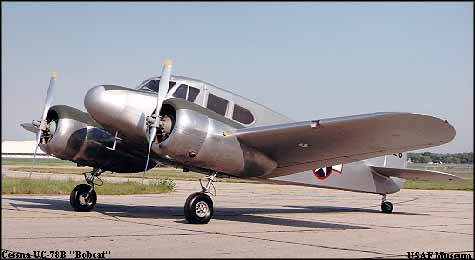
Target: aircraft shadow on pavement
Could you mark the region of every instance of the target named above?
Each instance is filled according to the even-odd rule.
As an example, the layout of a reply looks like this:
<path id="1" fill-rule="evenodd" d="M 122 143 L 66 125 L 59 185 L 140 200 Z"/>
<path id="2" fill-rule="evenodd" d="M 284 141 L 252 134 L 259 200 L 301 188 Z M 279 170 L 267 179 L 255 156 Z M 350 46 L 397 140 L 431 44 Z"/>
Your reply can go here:
<path id="1" fill-rule="evenodd" d="M 216 207 L 213 219 L 231 221 L 274 225 L 309 228 L 348 229 L 368 229 L 368 227 L 322 222 L 307 220 L 296 219 L 292 217 L 286 218 L 283 214 L 327 213 L 350 212 L 358 212 L 367 213 L 384 214 L 377 210 L 364 208 L 356 208 L 325 206 L 297 206 L 289 205 L 284 208 L 244 208 Z M 183 207 L 171 206 L 154 206 L 132 205 L 102 204 L 99 201 L 92 211 L 113 217 L 142 218 L 163 218 L 174 219 L 179 223 L 188 223 L 184 220 Z M 68 200 L 56 199 L 23 197 L 9 198 L 2 198 L 14 201 L 23 202 L 21 203 L 10 203 L 11 206 L 20 209 L 24 208 L 29 209 L 44 209 L 70 212 L 74 212 Z M 399 212 L 395 212 L 391 214 L 412 215 L 428 215 L 422 214 Z M 87 212 L 75 212 L 78 214 L 91 214 Z"/>

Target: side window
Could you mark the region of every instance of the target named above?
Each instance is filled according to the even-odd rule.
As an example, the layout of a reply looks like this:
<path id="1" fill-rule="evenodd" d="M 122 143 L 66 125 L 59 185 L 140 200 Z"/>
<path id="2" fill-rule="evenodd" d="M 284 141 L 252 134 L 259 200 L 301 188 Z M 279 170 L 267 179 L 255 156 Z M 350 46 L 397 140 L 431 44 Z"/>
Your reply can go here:
<path id="1" fill-rule="evenodd" d="M 169 86 L 168 91 L 172 90 L 170 89 L 173 88 L 175 86 L 176 82 L 170 81 L 169 82 Z"/>
<path id="2" fill-rule="evenodd" d="M 244 124 L 249 124 L 253 122 L 254 121 L 254 117 L 251 112 L 247 109 L 235 104 L 232 118 L 237 121 Z"/>
<path id="3" fill-rule="evenodd" d="M 160 80 L 151 80 L 139 89 L 144 90 L 151 91 L 149 90 L 156 92 L 158 91 L 159 87 Z M 170 81 L 169 82 L 169 86 L 168 91 L 176 84 L 176 82 Z"/>
<path id="4" fill-rule="evenodd" d="M 222 98 L 216 96 L 212 94 L 208 94 L 207 108 L 215 112 L 224 116 L 226 113 L 228 102 L 228 101 Z"/>
<path id="5" fill-rule="evenodd" d="M 185 84 L 180 84 L 180 85 L 177 89 L 173 95 L 174 97 L 179 98 L 186 99 L 191 102 L 193 102 L 196 100 L 198 93 L 199 95 L 200 90 L 196 88 L 189 86 Z"/>
<path id="6" fill-rule="evenodd" d="M 188 86 L 184 84 L 181 84 L 177 89 L 173 95 L 174 97 L 179 98 L 186 99 Z"/>
<path id="7" fill-rule="evenodd" d="M 147 88 L 156 92 L 158 91 L 159 87 L 159 80 L 152 80 L 147 84 Z"/>
<path id="8" fill-rule="evenodd" d="M 193 102 L 195 101 L 200 91 L 199 89 L 195 88 L 190 86 L 189 89 L 189 91 L 187 99 L 188 101 Z"/>

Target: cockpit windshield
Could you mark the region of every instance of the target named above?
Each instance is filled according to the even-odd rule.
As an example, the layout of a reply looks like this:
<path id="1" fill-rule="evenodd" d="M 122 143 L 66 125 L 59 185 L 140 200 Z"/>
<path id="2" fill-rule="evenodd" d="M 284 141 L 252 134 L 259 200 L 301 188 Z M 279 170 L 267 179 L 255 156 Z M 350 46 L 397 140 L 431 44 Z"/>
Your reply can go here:
<path id="1" fill-rule="evenodd" d="M 156 79 L 151 79 L 153 80 L 147 80 L 143 82 L 136 88 L 139 90 L 141 90 L 153 92 L 158 92 L 160 80 Z M 169 86 L 168 91 L 176 84 L 176 82 L 170 81 L 169 82 Z"/>

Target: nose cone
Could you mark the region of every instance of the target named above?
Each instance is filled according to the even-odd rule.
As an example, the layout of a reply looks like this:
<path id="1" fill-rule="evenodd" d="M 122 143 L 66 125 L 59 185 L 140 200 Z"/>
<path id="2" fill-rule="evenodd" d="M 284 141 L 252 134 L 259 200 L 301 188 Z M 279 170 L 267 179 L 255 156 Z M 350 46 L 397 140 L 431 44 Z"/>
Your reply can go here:
<path id="1" fill-rule="evenodd" d="M 104 126 L 112 126 L 113 122 L 118 119 L 121 113 L 124 109 L 126 104 L 127 93 L 127 89 L 118 86 L 100 85 L 101 86 L 96 86 L 90 89 L 87 93 L 84 100 L 84 105 L 91 117 L 99 123 Z"/>

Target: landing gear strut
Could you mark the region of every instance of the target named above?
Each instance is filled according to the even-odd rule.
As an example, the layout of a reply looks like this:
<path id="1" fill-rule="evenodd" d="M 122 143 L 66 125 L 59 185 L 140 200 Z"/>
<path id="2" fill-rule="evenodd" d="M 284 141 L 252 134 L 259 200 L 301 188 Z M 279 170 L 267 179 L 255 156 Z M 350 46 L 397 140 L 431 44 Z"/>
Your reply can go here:
<path id="1" fill-rule="evenodd" d="M 70 195 L 70 203 L 72 207 L 73 207 L 75 211 L 84 212 L 92 210 L 95 205 L 97 200 L 97 196 L 93 186 L 95 186 L 94 181 L 96 177 L 100 180 L 98 177 L 103 171 L 98 168 L 93 168 L 91 174 L 88 178 L 85 172 L 85 176 L 87 184 L 80 184 L 76 186 L 73 190 Z"/>
<path id="2" fill-rule="evenodd" d="M 211 219 L 213 215 L 213 202 L 211 198 L 208 194 L 215 196 L 216 195 L 216 191 L 212 182 L 215 180 L 217 173 L 214 173 L 204 179 L 208 180 L 207 184 L 204 186 L 200 179 L 200 183 L 203 191 L 191 194 L 187 199 L 184 206 L 184 214 L 187 221 L 192 224 L 207 224 Z M 214 191 L 214 194 L 210 192 L 210 187 L 213 187 Z"/>
<path id="3" fill-rule="evenodd" d="M 381 209 L 383 213 L 392 213 L 393 209 L 393 204 L 391 202 L 387 201 L 386 200 L 386 195 L 384 194 L 382 198 Z"/>

